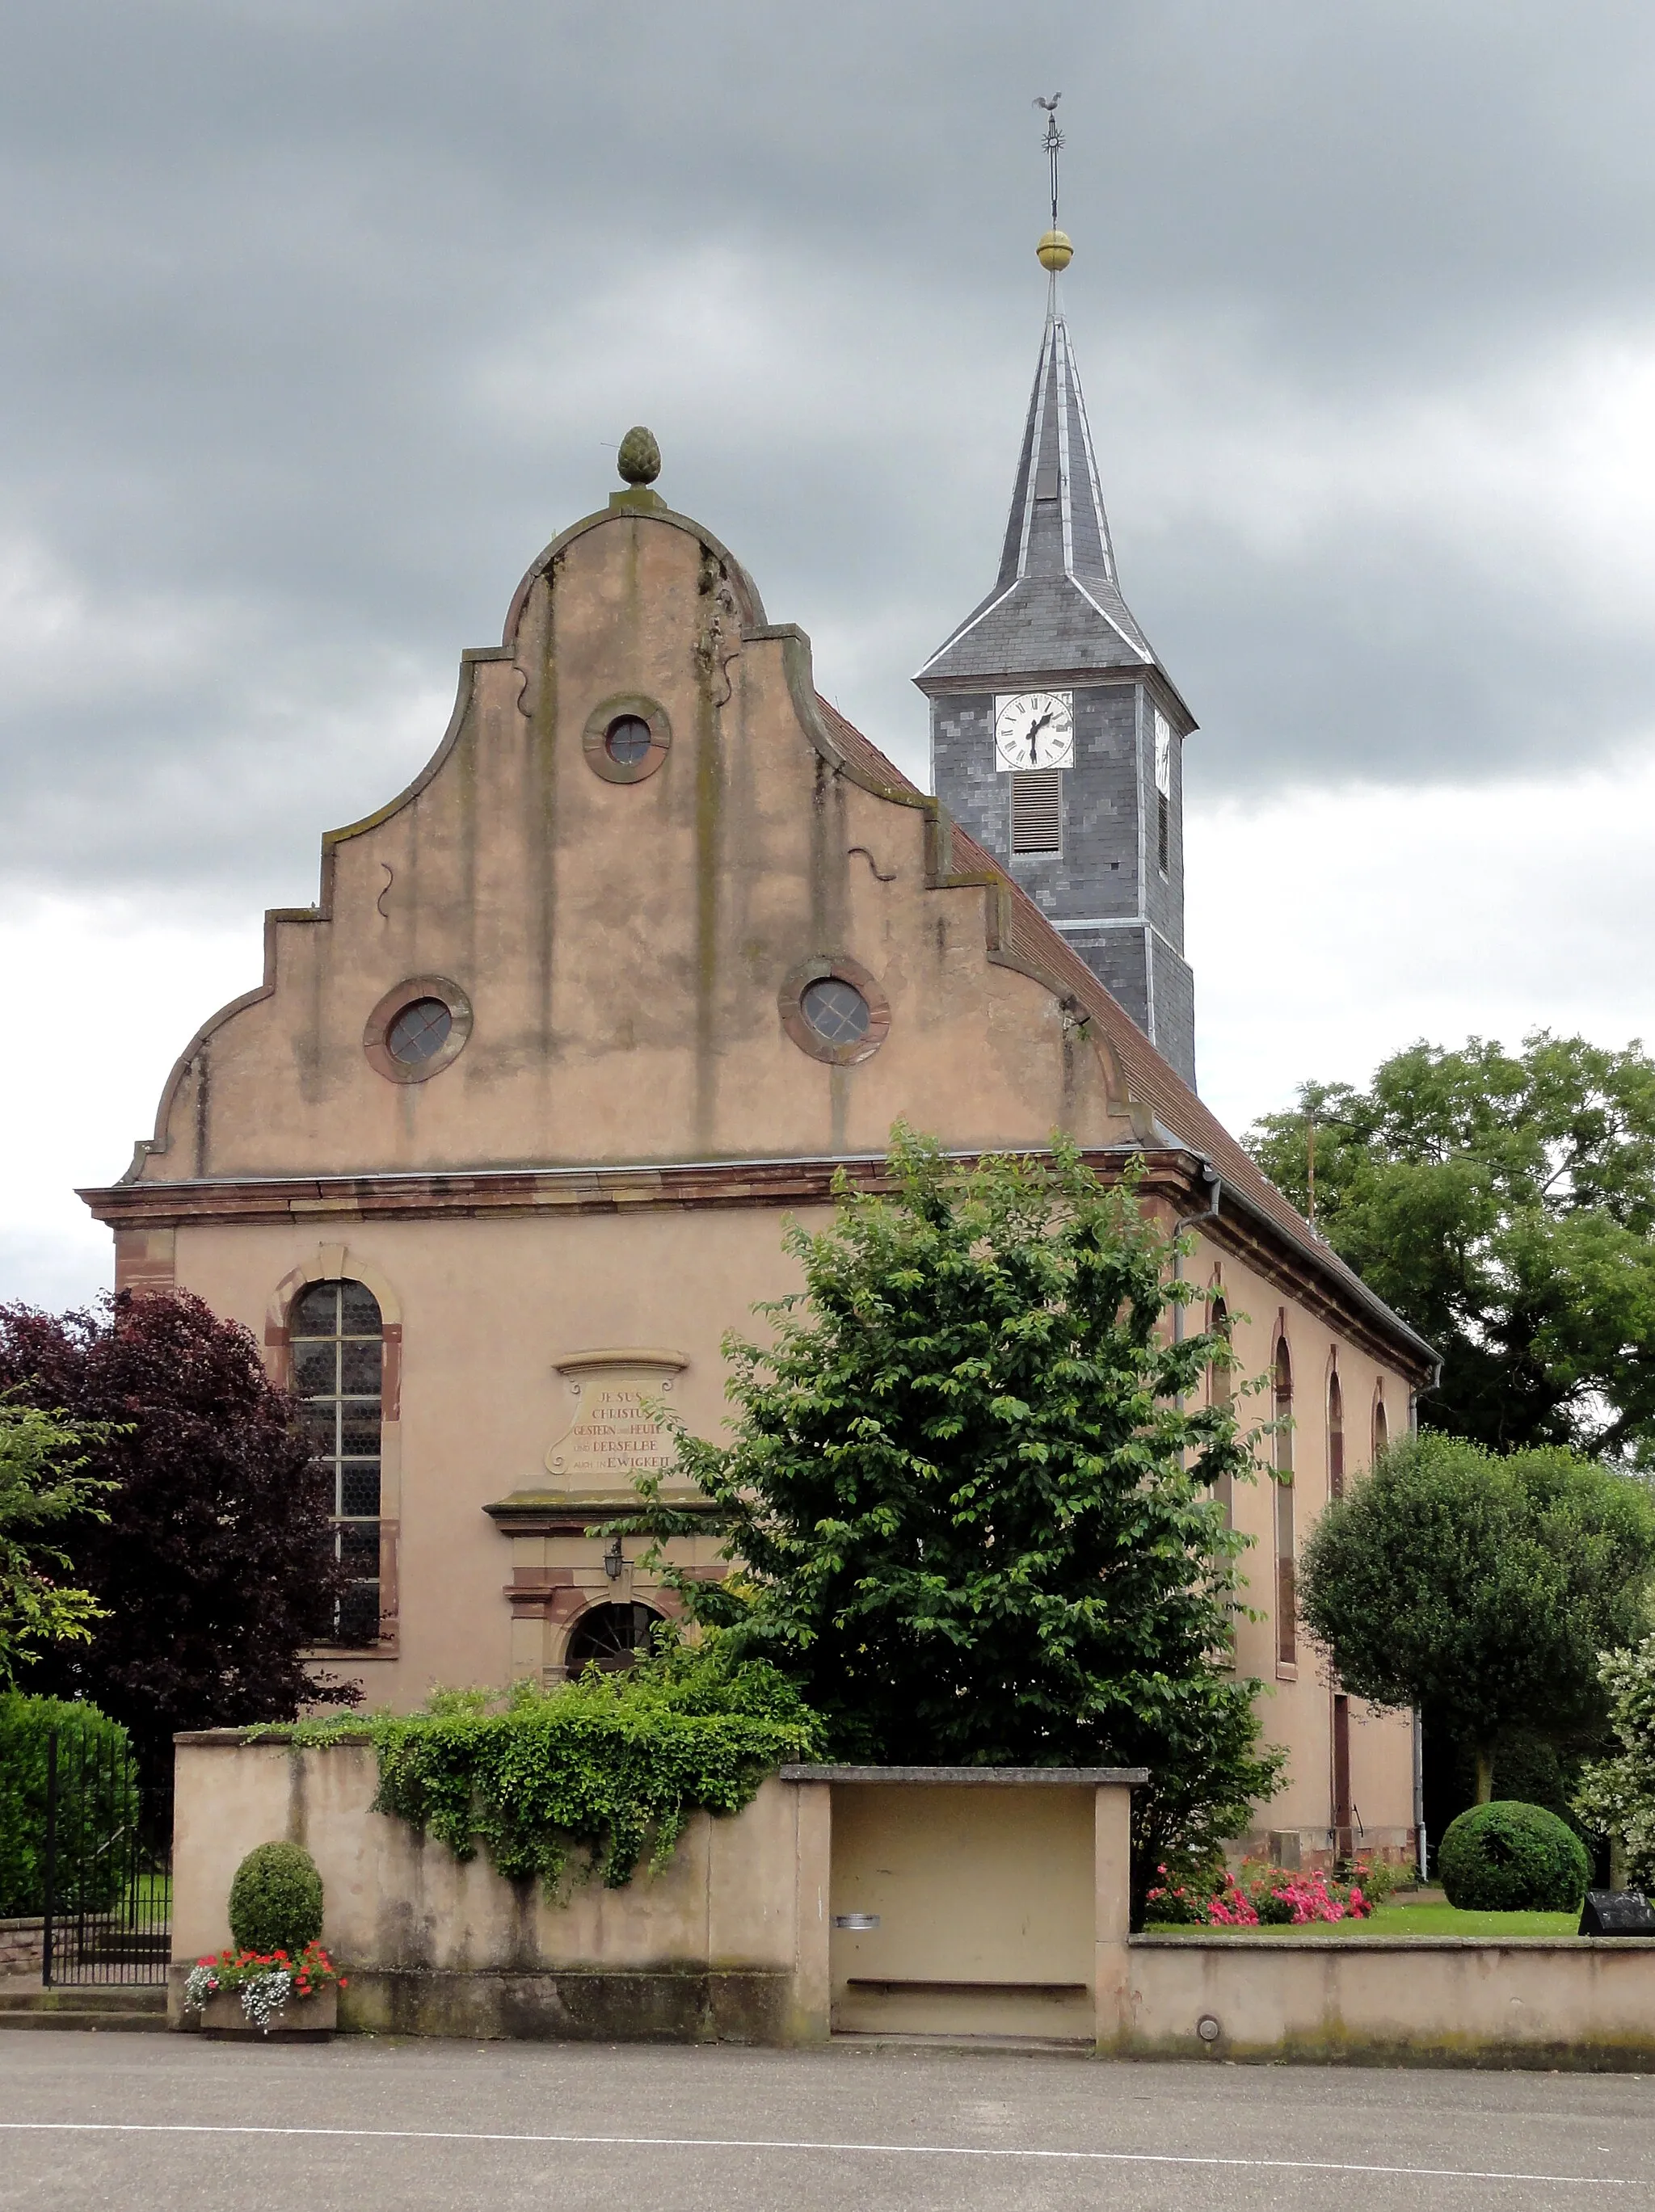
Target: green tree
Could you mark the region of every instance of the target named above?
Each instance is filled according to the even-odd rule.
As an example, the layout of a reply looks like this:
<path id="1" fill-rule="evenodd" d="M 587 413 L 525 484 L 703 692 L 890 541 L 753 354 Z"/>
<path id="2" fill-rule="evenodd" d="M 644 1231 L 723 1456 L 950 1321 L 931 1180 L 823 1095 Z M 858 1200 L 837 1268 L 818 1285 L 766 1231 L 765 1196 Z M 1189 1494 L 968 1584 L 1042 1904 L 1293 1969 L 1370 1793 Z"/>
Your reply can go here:
<path id="1" fill-rule="evenodd" d="M 1305 1543 L 1300 1565 L 1299 1604 L 1305 1624 L 1327 1650 L 1345 1690 L 1378 1706 L 1417 1708 L 1428 1728 L 1469 1747 L 1476 1763 L 1477 1802 L 1489 1801 L 1496 1753 L 1536 1737 L 1560 1750 L 1591 1747 L 1601 1740 L 1609 1717 L 1597 1654 L 1643 1634 L 1655 1561 L 1655 1503 L 1640 1481 L 1555 1447 L 1496 1457 L 1466 1439 L 1426 1434 L 1398 1443 L 1343 1499 L 1331 1503 Z"/>
<path id="2" fill-rule="evenodd" d="M 1228 1345 L 1205 1333 L 1178 1337 L 1168 1311 L 1195 1294 L 1172 1277 L 1174 1247 L 1126 1190 L 1105 1189 L 1060 1138 L 1049 1161 L 995 1158 L 963 1172 L 900 1124 L 893 1134 L 890 1196 L 838 1190 L 838 1219 L 818 1234 L 792 1225 L 786 1240 L 806 1285 L 800 1296 L 760 1309 L 775 1331 L 767 1346 L 727 1339 L 736 1436 L 723 1446 L 680 1434 L 678 1465 L 714 1506 L 733 1575 L 721 1585 L 678 1577 L 693 1613 L 729 1626 L 738 1651 L 774 1660 L 824 1719 L 835 1756 L 895 1762 L 1145 1765 L 1151 1772 L 1134 1806 L 1136 1881 L 1171 1850 L 1207 1855 L 1277 1787 L 1283 1754 L 1259 1746 L 1253 1683 L 1232 1673 L 1240 1538 L 1226 1529 L 1212 1485 L 1250 1471 L 1252 1453 L 1229 1407 L 1208 1405 L 1196 1386 Z M 664 1507 L 657 1479 L 637 1527 L 663 1536 L 707 1524 Z"/>
<path id="3" fill-rule="evenodd" d="M 1573 1802 L 1577 1814 L 1592 1830 L 1611 1838 L 1615 1884 L 1628 1881 L 1646 1891 L 1655 1888 L 1655 1635 L 1643 1638 L 1635 1648 L 1609 1650 L 1601 1655 L 1600 1673 L 1609 1700 L 1611 1755 L 1586 1765 Z"/>
<path id="4" fill-rule="evenodd" d="M 103 1612 L 92 1595 L 60 1579 L 71 1570 L 69 1556 L 52 1538 L 64 1523 L 88 1517 L 107 1520 L 95 1499 L 115 1486 L 80 1472 L 87 1463 L 82 1444 L 101 1439 L 105 1432 L 75 1429 L 60 1416 L 0 1395 L 0 1689 L 14 1682 L 17 1665 L 39 1660 L 42 1646 L 71 1641 L 88 1642 Z"/>
<path id="5" fill-rule="evenodd" d="M 111 1493 L 108 1511 L 65 1521 L 62 1544 L 100 1609 L 89 1641 L 53 1647 L 31 1686 L 91 1702 L 127 1727 L 153 1787 L 169 1787 L 173 1734 L 185 1729 L 290 1717 L 305 1704 L 355 1702 L 360 1692 L 311 1667 L 304 1649 L 332 1636 L 336 1607 L 350 1577 L 332 1555 L 331 1482 L 298 1427 L 295 1401 L 271 1386 L 254 1339 L 190 1292 L 115 1294 L 97 1311 L 49 1315 L 20 1305 L 0 1305 L 0 1389 L 73 1423 Z"/>
<path id="6" fill-rule="evenodd" d="M 1296 1110 L 1264 1116 L 1246 1138 L 1253 1156 L 1373 1289 L 1445 1354 L 1441 1385 L 1421 1401 L 1421 1422 L 1506 1449 L 1552 1443 L 1655 1465 L 1655 1065 L 1636 1044 L 1619 1053 L 1539 1031 L 1517 1056 L 1474 1037 L 1458 1052 L 1420 1043 L 1384 1062 L 1368 1089 L 1306 1084 Z"/>

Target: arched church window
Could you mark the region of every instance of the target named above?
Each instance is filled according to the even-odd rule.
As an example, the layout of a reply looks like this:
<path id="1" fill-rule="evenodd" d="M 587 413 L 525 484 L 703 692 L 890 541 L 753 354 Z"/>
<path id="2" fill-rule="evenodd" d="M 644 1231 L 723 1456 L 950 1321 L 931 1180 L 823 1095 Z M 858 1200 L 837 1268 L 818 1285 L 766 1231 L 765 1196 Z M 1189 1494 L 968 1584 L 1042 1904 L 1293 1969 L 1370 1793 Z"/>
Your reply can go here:
<path id="1" fill-rule="evenodd" d="M 1376 1462 L 1387 1447 L 1389 1439 L 1388 1418 L 1381 1384 L 1376 1390 L 1372 1413 L 1372 1457 Z"/>
<path id="2" fill-rule="evenodd" d="M 1342 1498 L 1344 1493 L 1345 1473 L 1342 1395 L 1338 1373 L 1336 1368 L 1329 1374 L 1328 1389 L 1327 1424 L 1329 1492 L 1330 1498 Z"/>
<path id="3" fill-rule="evenodd" d="M 650 1650 L 652 1631 L 665 1617 L 645 1603 L 603 1603 L 591 1607 L 575 1622 L 566 1653 L 566 1671 L 572 1679 L 593 1664 L 605 1673 L 630 1670 Z"/>
<path id="4" fill-rule="evenodd" d="M 1229 1407 L 1233 1399 L 1233 1373 L 1229 1364 L 1217 1359 L 1209 1364 L 1206 1373 L 1208 1405 L 1217 1407 Z M 1208 1334 L 1229 1341 L 1230 1322 L 1226 1302 L 1216 1291 L 1208 1297 L 1207 1323 Z M 1227 1470 L 1219 1477 L 1214 1492 L 1222 1507 L 1226 1528 L 1233 1527 L 1233 1477 Z"/>
<path id="5" fill-rule="evenodd" d="M 336 1634 L 343 1644 L 374 1642 L 380 1628 L 380 1455 L 382 1407 L 383 1328 L 379 1304 L 366 1285 L 352 1279 L 312 1283 L 298 1294 L 290 1310 L 289 1331 L 295 1393 L 301 1401 L 303 1428 L 331 1474 L 335 1553 L 355 1577 L 336 1615 Z"/>
<path id="6" fill-rule="evenodd" d="M 1275 1556 L 1276 1561 L 1276 1652 L 1279 1664 L 1296 1662 L 1296 1574 L 1292 1365 L 1285 1333 L 1277 1336 L 1273 1378 Z"/>

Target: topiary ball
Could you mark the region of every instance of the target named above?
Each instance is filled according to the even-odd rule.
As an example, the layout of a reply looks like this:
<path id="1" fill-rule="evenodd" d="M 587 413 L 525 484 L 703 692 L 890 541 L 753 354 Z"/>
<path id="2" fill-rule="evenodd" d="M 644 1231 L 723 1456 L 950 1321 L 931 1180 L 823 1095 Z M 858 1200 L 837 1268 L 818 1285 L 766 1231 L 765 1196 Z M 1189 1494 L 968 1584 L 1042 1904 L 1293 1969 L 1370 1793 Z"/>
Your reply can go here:
<path id="1" fill-rule="evenodd" d="M 1457 1817 L 1445 1832 L 1439 1850 L 1439 1872 L 1450 1905 L 1461 1910 L 1579 1911 L 1590 1879 L 1588 1858 L 1581 1840 L 1563 1820 L 1547 1808 L 1516 1801 L 1497 1801 L 1472 1808 Z"/>
<path id="2" fill-rule="evenodd" d="M 265 1954 L 283 1950 L 295 1958 L 307 1944 L 321 1935 L 324 1913 L 324 1891 L 321 1878 L 309 1854 L 296 1844 L 272 1841 L 256 1847 L 242 1860 L 233 1880 L 228 1905 L 231 1934 L 238 1948 Z"/>

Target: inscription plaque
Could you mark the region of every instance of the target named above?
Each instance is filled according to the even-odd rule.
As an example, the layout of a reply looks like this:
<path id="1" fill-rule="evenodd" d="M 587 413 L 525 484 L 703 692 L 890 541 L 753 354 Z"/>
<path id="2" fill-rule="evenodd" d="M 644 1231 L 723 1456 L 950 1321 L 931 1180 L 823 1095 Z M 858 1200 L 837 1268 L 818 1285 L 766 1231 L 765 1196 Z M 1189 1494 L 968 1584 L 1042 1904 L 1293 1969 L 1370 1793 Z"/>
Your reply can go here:
<path id="1" fill-rule="evenodd" d="M 586 1384 L 575 1423 L 546 1455 L 548 1470 L 571 1481 L 603 1481 L 624 1478 L 635 1472 L 664 1468 L 672 1463 L 676 1450 L 672 1433 L 646 1411 L 646 1400 L 659 1395 L 660 1385 L 594 1380 Z"/>
<path id="2" fill-rule="evenodd" d="M 682 1354 L 664 1351 L 619 1350 L 570 1354 L 556 1363 L 575 1401 L 570 1425 L 547 1449 L 545 1465 L 560 1489 L 580 1494 L 628 1493 L 639 1473 L 664 1471 L 672 1464 L 676 1449 L 672 1431 L 647 1409 L 652 1402 L 670 1399 L 676 1376 L 688 1363 Z"/>

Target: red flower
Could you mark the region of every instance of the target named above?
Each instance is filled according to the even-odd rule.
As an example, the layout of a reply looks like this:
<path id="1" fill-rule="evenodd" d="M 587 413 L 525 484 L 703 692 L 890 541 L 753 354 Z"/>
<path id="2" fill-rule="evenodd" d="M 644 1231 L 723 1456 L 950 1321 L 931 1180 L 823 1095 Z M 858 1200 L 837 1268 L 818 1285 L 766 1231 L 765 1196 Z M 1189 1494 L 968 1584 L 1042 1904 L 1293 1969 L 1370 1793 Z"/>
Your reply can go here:
<path id="1" fill-rule="evenodd" d="M 348 1979 L 341 1975 L 338 1978 L 338 1985 L 341 1990 L 349 1986 Z"/>

